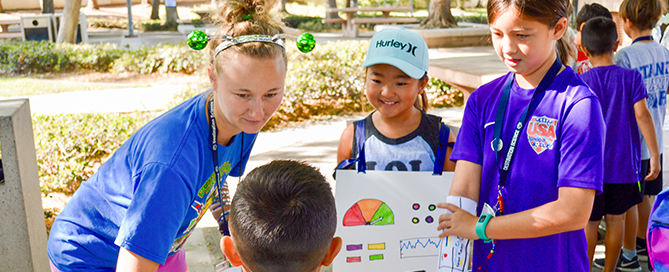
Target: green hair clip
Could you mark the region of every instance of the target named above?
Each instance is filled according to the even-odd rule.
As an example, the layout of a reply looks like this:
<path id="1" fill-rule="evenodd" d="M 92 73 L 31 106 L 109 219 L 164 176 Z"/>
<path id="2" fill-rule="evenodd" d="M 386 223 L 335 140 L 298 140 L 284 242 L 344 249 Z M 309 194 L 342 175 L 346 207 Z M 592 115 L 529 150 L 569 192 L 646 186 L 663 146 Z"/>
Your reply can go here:
<path id="1" fill-rule="evenodd" d="M 234 45 L 250 42 L 265 42 L 277 44 L 285 48 L 284 43 L 284 38 L 292 38 L 296 40 L 296 46 L 302 53 L 307 53 L 313 50 L 316 44 L 315 37 L 311 34 L 306 32 L 297 36 L 289 34 L 277 34 L 273 36 L 267 35 L 247 35 L 236 37 L 225 35 L 208 36 L 205 32 L 198 30 L 194 30 L 187 36 L 187 43 L 189 47 L 195 50 L 200 50 L 204 49 L 210 40 L 224 40 L 221 44 L 216 47 L 214 57 L 224 50 Z"/>
<path id="2" fill-rule="evenodd" d="M 253 13 L 249 13 L 251 14 L 244 15 L 242 18 L 246 20 L 250 19 L 252 18 L 254 14 Z"/>

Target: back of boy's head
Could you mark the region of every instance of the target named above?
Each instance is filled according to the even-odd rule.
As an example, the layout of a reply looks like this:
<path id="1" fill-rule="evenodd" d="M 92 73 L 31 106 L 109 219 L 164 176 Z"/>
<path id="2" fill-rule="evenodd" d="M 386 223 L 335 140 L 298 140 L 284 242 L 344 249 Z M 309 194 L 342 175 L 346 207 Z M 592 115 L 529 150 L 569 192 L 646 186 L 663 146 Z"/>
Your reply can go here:
<path id="1" fill-rule="evenodd" d="M 598 17 L 590 19 L 586 22 L 581 31 L 582 32 L 581 43 L 591 55 L 596 56 L 602 55 L 613 52 L 616 47 L 616 43 L 618 38 L 616 25 L 614 21 L 608 18 L 602 17 Z"/>
<path id="2" fill-rule="evenodd" d="M 664 11 L 664 5 L 661 0 L 624 0 L 620 6 L 619 11 L 621 18 L 631 21 L 635 28 L 641 31 L 654 28 Z"/>
<path id="3" fill-rule="evenodd" d="M 244 265 L 254 272 L 290 271 L 299 272 L 316 270 L 328 250 L 336 229 L 336 205 L 330 186 L 323 175 L 313 167 L 301 162 L 289 160 L 277 160 L 257 168 L 250 172 L 238 186 L 232 202 L 229 220 L 235 247 Z"/>
<path id="4" fill-rule="evenodd" d="M 613 19 L 612 15 L 609 10 L 605 7 L 597 3 L 590 4 L 585 4 L 579 11 L 576 17 L 576 23 L 577 31 L 580 26 L 585 23 L 589 20 L 596 17 L 605 17 L 612 20 Z"/>

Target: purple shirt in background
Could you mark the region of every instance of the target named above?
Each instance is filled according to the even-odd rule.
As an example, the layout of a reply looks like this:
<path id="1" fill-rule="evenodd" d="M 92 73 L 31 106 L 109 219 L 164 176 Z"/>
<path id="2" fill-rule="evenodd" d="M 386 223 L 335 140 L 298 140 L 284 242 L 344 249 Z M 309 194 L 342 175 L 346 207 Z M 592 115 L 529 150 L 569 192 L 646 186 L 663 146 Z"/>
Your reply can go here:
<path id="1" fill-rule="evenodd" d="M 635 118 L 634 104 L 648 96 L 645 87 L 642 76 L 638 71 L 613 65 L 601 67 L 596 67 L 581 75 L 582 80 L 586 83 L 599 98 L 607 130 L 606 134 L 604 170 L 604 183 L 635 183 L 641 179 L 640 169 L 641 163 L 639 128 Z"/>
<path id="2" fill-rule="evenodd" d="M 521 212 L 557 200 L 559 187 L 577 187 L 602 191 L 603 160 L 605 129 L 600 104 L 596 96 L 569 67 L 559 74 L 548 88 L 538 96 L 528 114 L 527 122 L 518 139 L 517 150 L 503 191 L 505 214 Z M 587 252 L 587 244 L 583 229 L 544 237 L 525 239 L 497 240 L 494 254 L 488 260 L 487 256 L 492 245 L 481 240 L 474 241 L 473 271 L 529 271 L 589 271 Z M 482 165 L 482 181 L 477 211 L 480 215 L 484 202 L 494 206 L 497 202 L 499 175 L 494 151 L 491 146 L 497 106 L 509 74 L 482 86 L 472 93 L 467 103 L 461 128 L 451 158 L 453 160 L 465 160 Z M 514 81 L 502 128 L 502 139 L 504 144 L 499 161 L 500 168 L 516 123 L 531 99 L 534 90 L 521 89 Z"/>

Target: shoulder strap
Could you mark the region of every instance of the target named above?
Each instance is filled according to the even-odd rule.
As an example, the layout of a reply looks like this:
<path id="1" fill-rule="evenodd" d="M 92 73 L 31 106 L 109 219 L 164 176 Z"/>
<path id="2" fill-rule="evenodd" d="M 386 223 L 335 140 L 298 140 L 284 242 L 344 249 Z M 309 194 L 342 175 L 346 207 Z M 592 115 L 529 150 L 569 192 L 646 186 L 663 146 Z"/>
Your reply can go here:
<path id="1" fill-rule="evenodd" d="M 436 155 L 434 168 L 433 175 L 441 175 L 443 171 L 443 167 L 446 159 L 447 149 L 449 145 L 448 141 L 450 133 L 450 128 L 441 121 L 439 136 L 439 144 Z"/>
<path id="2" fill-rule="evenodd" d="M 358 154 L 357 158 L 352 158 L 343 160 L 337 165 L 336 169 L 351 169 L 357 161 L 357 168 L 358 172 L 366 172 L 366 164 L 364 148 L 364 143 L 366 139 L 365 126 L 365 119 L 362 120 L 355 122 L 355 127 L 354 131 L 356 142 L 357 154 Z"/>

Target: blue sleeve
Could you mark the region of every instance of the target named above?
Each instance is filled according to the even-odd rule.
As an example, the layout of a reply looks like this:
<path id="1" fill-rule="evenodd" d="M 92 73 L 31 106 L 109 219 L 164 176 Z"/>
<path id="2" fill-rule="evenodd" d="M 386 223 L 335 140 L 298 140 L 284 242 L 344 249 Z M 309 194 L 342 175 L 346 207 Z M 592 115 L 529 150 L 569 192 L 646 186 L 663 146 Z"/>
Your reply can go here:
<path id="1" fill-rule="evenodd" d="M 484 116 L 479 116 L 479 114 L 484 114 L 478 112 L 476 101 L 477 97 L 474 93 L 467 102 L 461 127 L 458 133 L 456 142 L 449 160 L 455 161 L 460 160 L 466 160 L 481 165 L 483 164 L 482 135 L 480 123 L 483 120 Z"/>
<path id="2" fill-rule="evenodd" d="M 154 262 L 164 264 L 179 229 L 182 224 L 195 193 L 195 189 L 173 170 L 164 164 L 153 163 L 146 165 L 138 175 L 134 177 L 134 195 L 120 228 L 115 244 Z"/>
<path id="3" fill-rule="evenodd" d="M 234 166 L 229 175 L 230 176 L 239 177 L 243 175 L 245 168 L 250 157 L 251 151 L 257 137 L 257 133 L 251 134 L 244 133 L 244 153 L 238 164 Z"/>
<path id="4" fill-rule="evenodd" d="M 601 107 L 598 99 L 594 96 L 590 96 L 582 99 L 571 105 L 562 122 L 562 133 L 560 145 L 560 157 L 558 183 L 556 187 L 574 187 L 590 189 L 595 189 L 599 194 L 602 190 L 603 182 L 603 168 L 604 148 L 606 132 Z"/>
<path id="5" fill-rule="evenodd" d="M 645 86 L 645 84 L 641 75 L 640 72 L 639 72 L 635 70 L 633 78 L 631 84 L 633 88 L 632 93 L 633 91 L 633 100 L 631 100 L 635 103 L 643 99 L 648 97 L 647 90 Z"/>

